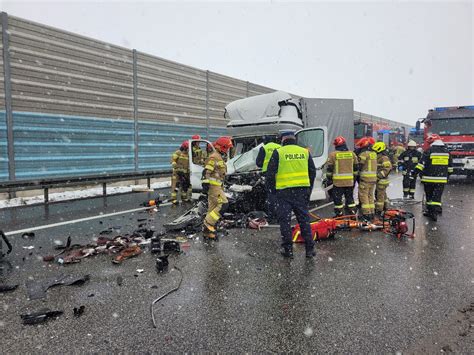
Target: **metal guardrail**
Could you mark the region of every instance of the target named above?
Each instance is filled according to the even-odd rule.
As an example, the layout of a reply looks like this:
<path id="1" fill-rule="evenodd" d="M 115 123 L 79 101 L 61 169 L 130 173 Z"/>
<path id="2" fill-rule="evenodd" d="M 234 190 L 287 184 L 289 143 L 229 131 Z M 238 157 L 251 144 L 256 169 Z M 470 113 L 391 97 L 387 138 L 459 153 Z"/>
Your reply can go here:
<path id="1" fill-rule="evenodd" d="M 11 193 L 16 191 L 35 190 L 43 189 L 44 193 L 44 203 L 49 203 L 49 188 L 70 187 L 84 185 L 89 185 L 102 184 L 103 191 L 103 195 L 107 196 L 107 183 L 130 180 L 143 179 L 147 178 L 147 184 L 148 188 L 151 188 L 151 178 L 170 176 L 171 171 L 146 171 L 148 172 L 136 173 L 132 172 L 128 173 L 114 174 L 107 174 L 83 177 L 65 178 L 52 178 L 40 180 L 28 180 L 3 182 L 0 186 L 0 192 L 6 192 Z"/>

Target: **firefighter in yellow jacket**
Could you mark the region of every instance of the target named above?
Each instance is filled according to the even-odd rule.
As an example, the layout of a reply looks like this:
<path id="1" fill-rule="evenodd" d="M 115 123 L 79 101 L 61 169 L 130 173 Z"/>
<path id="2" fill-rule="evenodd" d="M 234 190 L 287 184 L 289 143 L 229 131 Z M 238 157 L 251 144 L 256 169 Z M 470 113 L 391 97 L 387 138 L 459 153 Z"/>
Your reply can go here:
<path id="1" fill-rule="evenodd" d="M 354 152 L 348 149 L 345 138 L 341 136 L 337 136 L 334 141 L 335 151 L 331 152 L 326 163 L 326 176 L 328 180 L 328 183 L 333 185 L 333 191 L 334 209 L 336 217 L 343 215 L 344 208 L 343 195 L 345 199 L 346 214 L 356 214 L 353 192 L 354 194 L 354 186 L 355 176 L 358 172 L 358 159 Z"/>
<path id="2" fill-rule="evenodd" d="M 178 150 L 173 153 L 171 161 L 172 168 L 171 191 L 171 199 L 173 204 L 177 204 L 177 195 L 181 189 L 181 200 L 185 202 L 190 200 L 189 199 L 192 191 L 190 182 L 189 159 L 188 155 L 189 145 L 189 141 L 184 141 Z"/>
<path id="3" fill-rule="evenodd" d="M 374 193 L 377 180 L 377 154 L 371 150 L 371 142 L 368 138 L 364 138 L 359 142 L 360 152 L 358 157 L 359 159 L 359 186 L 358 195 L 361 209 L 362 219 L 366 221 L 373 221 L 375 210 L 374 197 Z"/>
<path id="4" fill-rule="evenodd" d="M 201 140 L 201 136 L 199 135 L 194 135 L 190 138 L 193 140 L 197 140 L 192 142 L 192 159 L 193 163 L 199 165 L 203 166 L 205 159 L 205 155 L 202 149 L 200 148 L 198 140 Z"/>
<path id="5" fill-rule="evenodd" d="M 388 205 L 388 199 L 386 191 L 389 183 L 388 177 L 391 171 L 392 167 L 386 146 L 384 142 L 378 142 L 373 145 L 372 150 L 377 153 L 377 174 L 376 195 L 375 209 L 377 216 L 381 216 Z"/>
<path id="6" fill-rule="evenodd" d="M 212 152 L 206 160 L 203 174 L 204 178 L 202 182 L 203 188 L 203 192 L 208 194 L 208 210 L 203 223 L 203 234 L 204 238 L 212 239 L 216 239 L 216 225 L 221 216 L 221 213 L 225 212 L 228 202 L 223 189 L 223 185 L 227 169 L 226 168 L 226 164 L 223 158 L 233 146 L 232 141 L 230 137 L 220 137 L 213 144 L 216 151 Z"/>

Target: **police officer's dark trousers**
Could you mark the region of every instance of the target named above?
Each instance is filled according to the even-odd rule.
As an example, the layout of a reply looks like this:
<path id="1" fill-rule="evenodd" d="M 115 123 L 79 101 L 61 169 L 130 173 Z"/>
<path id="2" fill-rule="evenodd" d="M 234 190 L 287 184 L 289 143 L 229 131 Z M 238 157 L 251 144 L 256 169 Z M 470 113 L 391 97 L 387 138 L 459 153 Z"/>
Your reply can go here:
<path id="1" fill-rule="evenodd" d="M 278 201 L 275 194 L 275 191 L 273 191 L 269 188 L 268 184 L 265 184 L 265 189 L 266 195 L 265 206 L 267 215 L 270 222 L 274 221 L 277 217 L 276 213 Z"/>
<path id="2" fill-rule="evenodd" d="M 309 215 L 308 206 L 310 195 L 310 188 L 298 187 L 296 188 L 289 188 L 281 190 L 277 190 L 276 195 L 278 202 L 277 212 L 282 238 L 282 247 L 286 250 L 292 250 L 292 246 L 291 213 L 293 211 L 300 226 L 302 237 L 304 238 L 307 252 L 314 249 L 314 242 L 312 238 Z"/>
<path id="3" fill-rule="evenodd" d="M 441 183 L 428 183 L 424 182 L 424 188 L 426 196 L 426 205 L 428 212 L 432 212 L 441 213 L 442 211 L 442 206 L 441 202 L 442 196 L 444 189 L 445 184 Z"/>

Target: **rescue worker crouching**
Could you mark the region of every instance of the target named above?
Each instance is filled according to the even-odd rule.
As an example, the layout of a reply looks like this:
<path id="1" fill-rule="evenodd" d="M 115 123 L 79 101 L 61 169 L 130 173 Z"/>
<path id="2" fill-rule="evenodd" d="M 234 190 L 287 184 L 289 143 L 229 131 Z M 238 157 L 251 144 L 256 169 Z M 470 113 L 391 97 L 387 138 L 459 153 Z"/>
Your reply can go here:
<path id="1" fill-rule="evenodd" d="M 256 163 L 257 167 L 261 168 L 264 176 L 266 174 L 269 162 L 274 150 L 281 148 L 281 145 L 272 141 L 271 137 L 264 137 L 264 145 L 260 149 L 258 155 L 256 159 Z M 266 200 L 266 211 L 268 218 L 269 223 L 273 223 L 277 220 L 275 208 L 276 208 L 277 202 L 275 194 L 273 193 L 268 184 L 265 184 Z"/>
<path id="2" fill-rule="evenodd" d="M 184 202 L 189 201 L 192 191 L 190 182 L 189 159 L 188 155 L 189 145 L 189 141 L 184 141 L 181 145 L 179 149 L 173 153 L 171 161 L 172 168 L 171 191 L 171 199 L 173 204 L 176 204 L 179 191 L 181 191 L 181 200 Z"/>
<path id="3" fill-rule="evenodd" d="M 216 225 L 220 218 L 222 213 L 227 209 L 228 202 L 223 189 L 223 184 L 227 170 L 226 168 L 226 164 L 223 157 L 226 155 L 233 146 L 232 141 L 230 137 L 219 137 L 213 144 L 216 150 L 211 153 L 206 160 L 203 175 L 204 179 L 202 182 L 203 188 L 203 192 L 208 194 L 208 210 L 203 223 L 203 236 L 207 239 L 216 239 Z"/>
<path id="4" fill-rule="evenodd" d="M 356 176 L 358 173 L 358 159 L 354 152 L 348 149 L 345 138 L 341 136 L 337 136 L 334 141 L 335 151 L 331 152 L 326 163 L 326 175 L 329 185 L 333 185 L 332 194 L 334 202 L 334 209 L 336 217 L 343 215 L 344 207 L 343 196 L 345 199 L 346 214 L 355 214 L 356 212 L 353 192 L 354 194 L 354 185 Z"/>
<path id="5" fill-rule="evenodd" d="M 392 165 L 389 157 L 389 153 L 384 142 L 378 142 L 373 145 L 372 150 L 377 153 L 377 179 L 375 197 L 375 211 L 377 216 L 381 217 L 384 211 L 388 206 L 388 202 L 389 202 L 386 190 L 390 182 L 388 177 L 392 169 Z"/>
<path id="6" fill-rule="evenodd" d="M 415 168 L 421 159 L 422 153 L 417 150 L 417 146 L 416 141 L 410 140 L 407 145 L 407 150 L 400 155 L 398 159 L 398 169 L 402 170 L 403 178 L 403 194 L 404 198 L 414 199 L 414 196 L 416 188 L 416 175 Z"/>
<path id="7" fill-rule="evenodd" d="M 275 193 L 278 201 L 278 205 L 276 209 L 280 226 L 280 230 L 282 237 L 282 247 L 281 254 L 285 257 L 293 257 L 293 247 L 291 223 L 291 213 L 294 212 L 301 229 L 301 234 L 305 241 L 306 251 L 306 257 L 311 258 L 315 256 L 314 245 L 310 224 L 308 206 L 312 189 L 316 175 L 316 169 L 312 157 L 308 150 L 297 145 L 294 132 L 282 132 L 281 137 L 282 147 L 273 151 L 266 173 L 266 182 L 271 193 Z"/>
<path id="8" fill-rule="evenodd" d="M 430 217 L 433 221 L 437 221 L 438 214 L 442 214 L 442 195 L 449 176 L 453 171 L 452 162 L 452 158 L 446 146 L 439 138 L 439 136 L 434 137 L 430 136 L 426 141 L 432 145 L 423 155 L 420 162 L 416 167 L 416 171 L 420 174 L 422 184 L 423 182 L 426 198 L 426 202 L 424 215 Z"/>
<path id="9" fill-rule="evenodd" d="M 372 146 L 370 138 L 363 138 L 359 143 L 360 152 L 358 157 L 359 159 L 359 183 L 358 194 L 362 217 L 362 220 L 367 221 L 373 221 L 375 210 L 374 195 L 377 179 L 377 154 L 371 150 Z"/>

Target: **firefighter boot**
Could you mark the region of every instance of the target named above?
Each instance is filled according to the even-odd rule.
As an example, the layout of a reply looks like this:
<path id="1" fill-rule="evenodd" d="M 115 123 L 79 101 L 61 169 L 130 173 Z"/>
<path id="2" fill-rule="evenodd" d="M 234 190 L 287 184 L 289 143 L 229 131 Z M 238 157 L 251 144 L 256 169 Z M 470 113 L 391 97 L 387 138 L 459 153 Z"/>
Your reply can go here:
<path id="1" fill-rule="evenodd" d="M 171 194 L 171 200 L 172 204 L 176 205 L 177 203 L 177 190 L 174 190 Z"/>
<path id="2" fill-rule="evenodd" d="M 186 197 L 185 195 L 186 200 L 184 201 L 191 201 L 192 199 L 192 188 L 189 188 L 186 192 Z"/>
<path id="3" fill-rule="evenodd" d="M 205 222 L 204 221 L 203 228 L 203 238 L 206 240 L 217 240 L 216 228 L 215 227 L 210 225 Z"/>
<path id="4" fill-rule="evenodd" d="M 376 211 L 376 212 L 372 220 L 373 220 L 373 223 L 378 224 L 382 223 L 383 217 L 383 211 Z"/>

